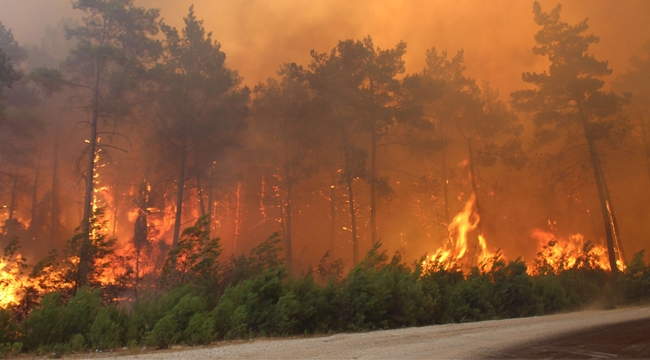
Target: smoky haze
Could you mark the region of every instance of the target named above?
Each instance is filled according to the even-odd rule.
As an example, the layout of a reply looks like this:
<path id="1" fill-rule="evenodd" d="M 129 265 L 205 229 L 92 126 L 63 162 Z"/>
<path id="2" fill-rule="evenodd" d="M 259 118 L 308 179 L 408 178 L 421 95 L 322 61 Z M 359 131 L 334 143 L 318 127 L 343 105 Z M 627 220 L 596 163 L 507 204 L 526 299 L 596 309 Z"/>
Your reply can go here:
<path id="1" fill-rule="evenodd" d="M 378 47 L 389 48 L 401 40 L 408 42 L 408 50 L 405 58 L 408 72 L 421 71 L 424 61 L 424 51 L 432 46 L 454 53 L 461 49 L 465 49 L 467 70 L 470 76 L 490 82 L 505 95 L 521 87 L 521 72 L 542 69 L 545 64 L 542 58 L 532 54 L 533 36 L 538 29 L 532 20 L 531 1 L 498 0 L 488 1 L 458 0 L 376 1 L 308 0 L 304 1 L 282 0 L 273 1 L 255 0 L 214 1 L 208 0 L 135 0 L 136 4 L 149 8 L 160 8 L 162 16 L 169 24 L 180 27 L 190 5 L 194 4 L 195 10 L 215 39 L 221 42 L 230 67 L 240 72 L 246 84 L 251 86 L 273 75 L 280 64 L 287 62 L 307 63 L 310 49 L 326 53 L 341 39 L 359 39 L 371 34 Z M 608 59 L 615 76 L 626 69 L 628 58 L 640 51 L 642 45 L 650 35 L 650 2 L 642 0 L 629 0 L 624 3 L 608 0 L 562 0 L 564 20 L 572 24 L 589 17 L 590 30 L 601 38 L 600 44 L 592 48 L 593 53 L 600 58 Z M 75 17 L 68 0 L 0 0 L 0 18 L 21 43 L 38 43 L 47 25 L 55 26 L 61 17 Z M 549 10 L 559 2 L 551 0 L 542 0 L 542 7 Z"/>

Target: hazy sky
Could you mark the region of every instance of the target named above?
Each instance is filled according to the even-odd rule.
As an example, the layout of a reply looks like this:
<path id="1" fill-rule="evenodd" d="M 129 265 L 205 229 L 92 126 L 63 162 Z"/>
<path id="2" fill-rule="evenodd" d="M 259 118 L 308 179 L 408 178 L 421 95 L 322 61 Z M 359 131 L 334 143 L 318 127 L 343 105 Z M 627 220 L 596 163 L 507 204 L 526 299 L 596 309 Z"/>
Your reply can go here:
<path id="1" fill-rule="evenodd" d="M 522 86 L 521 75 L 522 71 L 539 70 L 544 67 L 544 60 L 532 54 L 533 36 L 538 29 L 532 18 L 532 1 L 522 0 L 353 0 L 135 0 L 136 4 L 147 7 L 159 7 L 166 22 L 179 26 L 190 5 L 194 2 L 196 15 L 205 21 L 206 28 L 214 33 L 214 38 L 221 42 L 231 68 L 238 70 L 247 84 L 252 85 L 272 75 L 282 62 L 308 63 L 311 48 L 321 52 L 329 51 L 341 39 L 358 39 L 371 34 L 376 45 L 383 48 L 392 47 L 400 40 L 408 42 L 407 72 L 422 71 L 425 50 L 432 46 L 454 53 L 461 48 L 465 50 L 468 73 L 479 80 L 487 80 L 501 89 L 503 96 Z M 650 38 L 650 0 L 564 0 L 563 5 L 563 20 L 574 23 L 588 17 L 592 32 L 601 37 L 601 43 L 591 48 L 599 58 L 609 60 L 616 74 L 625 70 L 629 57 L 641 50 L 642 44 Z M 55 25 L 62 16 L 75 17 L 68 0 L 0 0 L 0 21 L 13 30 L 18 41 L 25 43 L 38 42 L 47 24 Z M 557 4 L 556 0 L 542 0 L 544 11 L 549 11 Z"/>

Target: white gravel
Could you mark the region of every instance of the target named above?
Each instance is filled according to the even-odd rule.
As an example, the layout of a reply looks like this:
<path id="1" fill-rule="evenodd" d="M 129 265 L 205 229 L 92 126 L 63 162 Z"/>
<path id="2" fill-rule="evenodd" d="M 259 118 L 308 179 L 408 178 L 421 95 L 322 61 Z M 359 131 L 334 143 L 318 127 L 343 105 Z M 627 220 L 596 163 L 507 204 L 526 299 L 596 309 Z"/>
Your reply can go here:
<path id="1" fill-rule="evenodd" d="M 126 356 L 115 353 L 109 358 L 140 359 L 340 359 L 398 359 L 481 358 L 501 349 L 556 335 L 598 326 L 646 318 L 650 318 L 650 306 L 610 310 L 594 310 L 548 316 L 457 324 L 452 324 L 351 334 L 341 334 L 311 338 L 267 340 L 256 340 L 234 344 L 230 343 L 215 344 L 205 347 L 151 352 Z"/>

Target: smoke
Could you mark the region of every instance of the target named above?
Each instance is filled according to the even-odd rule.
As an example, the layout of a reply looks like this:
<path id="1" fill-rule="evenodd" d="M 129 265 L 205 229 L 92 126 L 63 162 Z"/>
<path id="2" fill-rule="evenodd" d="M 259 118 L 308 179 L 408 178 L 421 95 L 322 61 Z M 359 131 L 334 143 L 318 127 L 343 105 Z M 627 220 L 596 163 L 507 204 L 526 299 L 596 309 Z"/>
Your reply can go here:
<path id="1" fill-rule="evenodd" d="M 465 49 L 467 73 L 481 81 L 488 81 L 505 96 L 522 86 L 521 72 L 540 70 L 545 64 L 544 60 L 531 52 L 537 27 L 532 20 L 532 1 L 493 0 L 489 1 L 459 0 L 370 1 L 316 0 L 295 1 L 291 0 L 242 0 L 224 1 L 202 0 L 135 0 L 139 6 L 160 8 L 162 16 L 167 23 L 180 27 L 190 5 L 194 4 L 198 17 L 204 19 L 205 26 L 222 45 L 230 67 L 239 71 L 245 83 L 252 86 L 274 74 L 280 64 L 287 62 L 308 63 L 310 50 L 327 53 L 341 39 L 359 39 L 370 34 L 378 46 L 388 48 L 403 40 L 408 43 L 407 72 L 419 72 L 423 66 L 425 50 L 433 46 L 453 53 L 460 49 Z M 601 38 L 601 43 L 592 49 L 597 57 L 609 60 L 615 76 L 625 70 L 629 58 L 641 49 L 643 43 L 650 35 L 650 23 L 647 16 L 650 12 L 650 2 L 643 0 L 630 0 L 623 3 L 610 0 L 563 0 L 563 20 L 572 23 L 588 18 L 591 30 Z M 10 28 L 21 43 L 38 43 L 47 24 L 54 26 L 61 18 L 78 16 L 71 8 L 69 0 L 0 0 L 0 21 Z M 542 0 L 542 7 L 548 11 L 557 4 L 558 0 Z"/>

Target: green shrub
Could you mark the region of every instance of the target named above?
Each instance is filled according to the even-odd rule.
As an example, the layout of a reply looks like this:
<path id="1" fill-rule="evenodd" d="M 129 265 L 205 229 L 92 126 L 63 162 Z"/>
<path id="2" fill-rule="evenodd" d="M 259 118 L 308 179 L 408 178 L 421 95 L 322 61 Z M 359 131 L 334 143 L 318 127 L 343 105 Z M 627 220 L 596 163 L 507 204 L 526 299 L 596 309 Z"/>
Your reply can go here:
<path id="1" fill-rule="evenodd" d="M 189 345 L 203 344 L 209 344 L 214 338 L 214 321 L 206 311 L 196 313 L 191 317 L 184 333 L 184 337 Z"/>
<path id="2" fill-rule="evenodd" d="M 177 336 L 177 330 L 176 323 L 172 314 L 168 314 L 156 322 L 155 326 L 153 328 L 149 333 L 146 338 L 146 343 L 153 346 L 157 347 L 159 349 L 163 349 L 167 348 L 174 343 Z"/>
<path id="3" fill-rule="evenodd" d="M 120 346 L 120 340 L 122 332 L 122 328 L 113 320 L 117 315 L 117 310 L 114 306 L 110 306 L 101 309 L 98 313 L 90 329 L 89 336 L 88 336 L 90 345 L 96 349 L 108 349 L 115 348 Z"/>
<path id="4" fill-rule="evenodd" d="M 4 343 L 0 343 L 0 357 L 5 358 L 3 357 L 10 356 L 15 356 L 17 355 L 22 351 L 23 345 L 21 342 L 2 342 Z"/>
<path id="5" fill-rule="evenodd" d="M 533 282 L 533 290 L 539 300 L 539 312 L 543 314 L 548 314 L 560 311 L 568 307 L 569 301 L 565 290 L 557 276 L 552 273 L 545 275 L 540 275 L 532 278 Z"/>
<path id="6" fill-rule="evenodd" d="M 73 335 L 70 341 L 70 348 L 72 351 L 76 351 L 78 352 L 84 350 L 86 347 L 86 342 L 84 336 L 81 334 L 77 334 Z"/>

